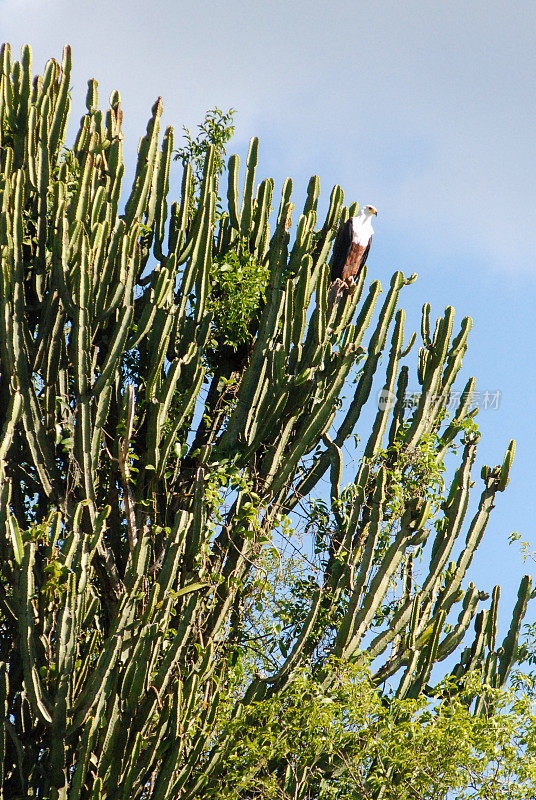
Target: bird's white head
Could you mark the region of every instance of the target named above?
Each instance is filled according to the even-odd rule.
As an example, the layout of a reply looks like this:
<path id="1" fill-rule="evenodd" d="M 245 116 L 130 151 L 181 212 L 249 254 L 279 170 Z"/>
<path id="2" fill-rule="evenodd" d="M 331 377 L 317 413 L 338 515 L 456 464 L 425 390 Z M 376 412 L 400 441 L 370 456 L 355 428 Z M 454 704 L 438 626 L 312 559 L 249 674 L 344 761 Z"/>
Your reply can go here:
<path id="1" fill-rule="evenodd" d="M 361 207 L 356 217 L 354 217 L 353 232 L 354 230 L 353 237 L 356 241 L 359 240 L 367 241 L 374 232 L 372 225 L 372 218 L 377 215 L 377 211 L 375 207 L 370 205 L 366 205 Z"/>

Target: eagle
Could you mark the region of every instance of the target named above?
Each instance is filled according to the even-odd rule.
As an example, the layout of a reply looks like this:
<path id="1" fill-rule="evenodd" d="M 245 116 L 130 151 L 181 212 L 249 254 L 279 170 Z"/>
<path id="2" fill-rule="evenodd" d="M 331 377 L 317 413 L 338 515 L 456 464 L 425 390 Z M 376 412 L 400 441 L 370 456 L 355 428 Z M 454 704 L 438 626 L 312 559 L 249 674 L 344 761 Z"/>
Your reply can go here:
<path id="1" fill-rule="evenodd" d="M 367 205 L 362 208 L 356 216 L 351 217 L 339 227 L 334 246 L 331 270 L 331 278 L 332 282 L 339 280 L 344 284 L 348 291 L 354 291 L 355 283 L 367 259 L 370 249 L 372 236 L 374 232 L 372 226 L 372 217 L 378 215 L 375 206 Z"/>

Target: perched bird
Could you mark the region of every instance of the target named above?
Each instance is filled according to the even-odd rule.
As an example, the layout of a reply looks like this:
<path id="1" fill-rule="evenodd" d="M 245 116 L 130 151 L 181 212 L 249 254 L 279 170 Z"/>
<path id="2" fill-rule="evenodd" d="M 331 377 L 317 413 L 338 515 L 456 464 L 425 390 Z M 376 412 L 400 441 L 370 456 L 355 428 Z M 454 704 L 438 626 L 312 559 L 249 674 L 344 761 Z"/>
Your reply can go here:
<path id="1" fill-rule="evenodd" d="M 372 217 L 378 214 L 375 206 L 367 205 L 362 208 L 356 216 L 351 217 L 340 226 L 335 242 L 331 270 L 331 277 L 332 283 L 340 279 L 349 291 L 353 291 L 358 277 L 367 259 L 370 248 L 373 233 L 372 222 Z"/>

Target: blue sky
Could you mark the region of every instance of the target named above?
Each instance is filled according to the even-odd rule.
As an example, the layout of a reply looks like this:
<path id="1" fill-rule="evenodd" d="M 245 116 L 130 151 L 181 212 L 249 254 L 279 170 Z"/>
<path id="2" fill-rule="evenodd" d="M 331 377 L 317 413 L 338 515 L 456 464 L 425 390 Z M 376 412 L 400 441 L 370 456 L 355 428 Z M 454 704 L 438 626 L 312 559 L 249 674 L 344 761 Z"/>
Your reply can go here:
<path id="1" fill-rule="evenodd" d="M 420 274 L 417 283 L 406 289 L 402 299 L 411 329 L 419 324 L 421 304 L 429 300 L 436 316 L 449 304 L 455 306 L 458 321 L 468 314 L 475 320 L 463 374 L 476 376 L 479 390 L 502 391 L 500 410 L 483 410 L 478 419 L 482 431 L 481 462 L 499 463 L 510 438 L 517 439 L 518 449 L 509 489 L 500 497 L 472 576 L 482 587 L 503 584 L 503 620 L 524 568 L 517 548 L 506 544 L 512 529 L 535 544 L 536 375 L 533 340 L 536 279 L 536 167 L 534 136 L 536 117 L 536 6 L 533 2 L 459 2 L 328 0 L 322 3 L 277 0 L 251 1 L 117 0 L 0 0 L 0 40 L 10 41 L 16 54 L 25 41 L 34 49 L 34 69 L 41 71 L 47 57 L 60 58 L 64 42 L 73 45 L 73 126 L 82 112 L 87 78 L 98 78 L 102 106 L 115 87 L 121 91 L 125 113 L 126 157 L 134 162 L 135 148 L 157 95 L 164 97 L 166 124 L 196 126 L 210 106 L 237 107 L 237 132 L 232 148 L 243 155 L 252 134 L 261 138 L 259 177 L 293 178 L 299 203 L 311 174 L 319 174 L 325 200 L 336 182 L 342 185 L 347 199 L 375 205 L 379 210 L 374 243 L 369 260 L 369 276 L 386 284 L 396 268 Z"/>

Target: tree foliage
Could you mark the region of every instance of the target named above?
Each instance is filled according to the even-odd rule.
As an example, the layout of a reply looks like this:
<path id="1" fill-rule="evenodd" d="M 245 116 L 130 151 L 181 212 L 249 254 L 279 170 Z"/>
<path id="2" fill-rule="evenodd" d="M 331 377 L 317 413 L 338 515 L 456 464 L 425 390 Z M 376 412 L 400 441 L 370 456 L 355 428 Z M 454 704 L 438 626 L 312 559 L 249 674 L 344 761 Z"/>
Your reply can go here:
<path id="1" fill-rule="evenodd" d="M 198 130 L 195 136 L 189 128 L 183 125 L 185 144 L 176 151 L 175 160 L 181 160 L 183 167 L 191 165 L 193 171 L 192 176 L 194 191 L 190 208 L 193 213 L 195 209 L 195 201 L 197 193 L 202 184 L 203 180 L 205 161 L 210 151 L 213 162 L 213 173 L 217 181 L 226 168 L 225 156 L 226 152 L 226 146 L 234 132 L 233 120 L 236 109 L 231 108 L 226 112 L 216 106 L 206 112 L 203 122 L 198 125 Z"/>
<path id="2" fill-rule="evenodd" d="M 240 193 L 238 156 L 229 158 L 226 210 L 218 190 L 231 117 L 209 113 L 198 138 L 186 138 L 181 198 L 167 207 L 174 132 L 158 130 L 163 105 L 157 100 L 139 149 L 134 184 L 125 199 L 121 99 L 114 91 L 106 114 L 98 108 L 96 80 L 89 81 L 85 112 L 72 149 L 63 147 L 69 110 L 70 48 L 33 80 L 28 46 L 17 63 L 3 46 L 0 92 L 0 246 L 0 422 L 0 673 L 2 788 L 4 798 L 171 800 L 175 798 L 377 798 L 444 797 L 446 791 L 491 793 L 514 782 L 519 797 L 529 797 L 534 777 L 528 722 L 514 732 L 502 689 L 516 660 L 518 635 L 531 590 L 529 577 L 523 578 L 507 635 L 500 646 L 496 643 L 499 588 L 490 596 L 464 580 L 498 494 L 506 488 L 514 450 L 512 442 L 500 466 L 483 468 L 480 499 L 470 514 L 469 497 L 479 435 L 471 408 L 474 380 L 469 380 L 454 410 L 448 400 L 466 350 L 470 319 L 453 336 L 454 312 L 449 306 L 431 331 L 429 306 L 425 304 L 416 370 L 406 363 L 416 337 L 406 340 L 398 296 L 416 279 L 396 271 L 380 305 L 381 282 L 367 284 L 364 270 L 352 295 L 329 284 L 329 259 L 338 224 L 357 209 L 334 187 L 324 222 L 318 220 L 319 179 L 311 178 L 303 211 L 293 229 L 290 179 L 272 208 L 274 180 L 256 181 L 258 141 L 252 139 Z M 411 374 L 419 385 L 419 401 L 410 409 L 404 400 Z M 450 656 L 448 674 L 440 681 L 433 667 Z M 450 477 L 444 461 L 450 452 L 459 460 Z M 361 421 L 366 407 L 374 409 L 372 426 Z"/>

